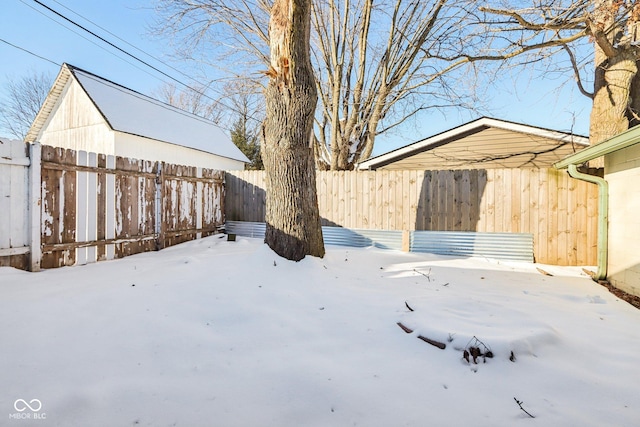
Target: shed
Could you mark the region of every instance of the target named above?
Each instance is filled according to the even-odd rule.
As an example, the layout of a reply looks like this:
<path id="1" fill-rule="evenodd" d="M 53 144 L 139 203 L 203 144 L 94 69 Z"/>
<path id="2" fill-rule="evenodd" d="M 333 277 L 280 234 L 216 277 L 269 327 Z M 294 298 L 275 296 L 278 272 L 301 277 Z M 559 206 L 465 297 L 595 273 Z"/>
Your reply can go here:
<path id="1" fill-rule="evenodd" d="M 600 188 L 599 200 L 598 255 L 598 268 L 597 279 L 606 279 L 615 287 L 633 295 L 640 296 L 640 232 L 640 185 L 640 126 L 636 126 L 610 139 L 594 145 L 555 164 L 558 169 L 569 169 L 570 176 L 598 184 Z M 584 163 L 604 156 L 604 179 L 579 172 L 578 167 Z"/>
<path id="2" fill-rule="evenodd" d="M 68 64 L 63 65 L 47 97 L 35 119 L 26 137 L 27 142 L 37 141 L 51 146 L 117 156 L 222 170 L 242 170 L 249 160 L 233 143 L 228 135 L 213 122 L 174 107 Z"/>
<path id="3" fill-rule="evenodd" d="M 483 117 L 460 126 L 364 161 L 358 165 L 358 169 L 365 170 L 390 169 L 415 170 L 448 170 L 471 169 L 521 168 L 548 168 L 565 157 L 587 147 L 589 142 L 587 137 L 525 125 L 487 117 Z"/>

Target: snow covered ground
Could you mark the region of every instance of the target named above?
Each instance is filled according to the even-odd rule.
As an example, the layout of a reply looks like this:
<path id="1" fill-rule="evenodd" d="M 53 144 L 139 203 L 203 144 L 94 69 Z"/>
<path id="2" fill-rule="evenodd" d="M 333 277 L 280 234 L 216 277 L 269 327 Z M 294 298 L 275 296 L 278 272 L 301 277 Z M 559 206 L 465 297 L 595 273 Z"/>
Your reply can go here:
<path id="1" fill-rule="evenodd" d="M 0 426 L 377 426 L 640 426 L 640 312 L 585 277 L 579 268 L 542 267 L 554 276 L 541 275 L 536 265 L 331 246 L 324 259 L 308 258 L 296 264 L 280 258 L 257 239 L 238 238 L 234 243 L 216 235 L 164 250 L 86 266 L 50 270 L 35 274 L 0 267 Z M 464 360 L 463 351 L 474 347 L 495 357 Z M 420 335 L 447 345 L 444 351 L 419 339 Z M 405 333 L 398 322 L 414 332 Z"/>

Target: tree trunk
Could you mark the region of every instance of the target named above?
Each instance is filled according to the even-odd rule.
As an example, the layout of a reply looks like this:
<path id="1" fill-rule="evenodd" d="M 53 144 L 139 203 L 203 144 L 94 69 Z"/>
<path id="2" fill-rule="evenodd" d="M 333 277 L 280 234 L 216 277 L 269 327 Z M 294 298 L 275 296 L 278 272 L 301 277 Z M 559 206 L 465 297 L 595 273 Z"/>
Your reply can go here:
<path id="1" fill-rule="evenodd" d="M 322 257 L 325 253 L 317 199 L 313 146 L 310 144 L 317 94 L 309 53 L 310 19 L 310 0 L 276 0 L 272 6 L 269 28 L 271 59 L 268 74 L 270 79 L 265 91 L 266 105 L 266 116 L 263 126 L 263 137 L 262 154 L 267 177 L 266 220 L 266 230 L 265 241 L 277 254 L 290 260 L 300 261 L 307 255 Z"/>
<path id="2" fill-rule="evenodd" d="M 595 70 L 593 103 L 590 118 L 590 144 L 596 144 L 627 130 L 633 122 L 634 101 L 632 96 L 638 72 L 637 62 L 638 56 L 635 46 L 626 42 L 621 42 L 625 32 L 620 23 L 615 23 L 616 12 L 620 6 L 619 2 L 612 0 L 596 0 L 594 4 L 593 23 L 590 31 L 594 38 L 594 54 Z M 605 34 L 605 29 L 611 29 Z"/>
<path id="3" fill-rule="evenodd" d="M 596 63 L 593 105 L 590 118 L 590 144 L 596 144 L 612 137 L 628 129 L 631 107 L 631 96 L 632 84 L 636 77 L 637 71 L 636 57 L 632 49 L 623 49 L 614 57 L 606 57 L 600 49 L 596 46 Z"/>

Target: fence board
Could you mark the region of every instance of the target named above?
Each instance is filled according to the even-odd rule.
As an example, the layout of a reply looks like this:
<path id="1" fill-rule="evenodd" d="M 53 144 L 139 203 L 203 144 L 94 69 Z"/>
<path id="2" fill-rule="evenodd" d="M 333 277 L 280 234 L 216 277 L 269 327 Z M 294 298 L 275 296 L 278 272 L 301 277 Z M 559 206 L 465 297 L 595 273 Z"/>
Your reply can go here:
<path id="1" fill-rule="evenodd" d="M 381 230 L 414 230 L 530 233 L 534 235 L 534 250 L 537 262 L 564 265 L 592 265 L 596 264 L 597 202 L 597 186 L 570 178 L 565 174 L 552 169 L 521 169 L 505 170 L 486 170 L 444 171 L 389 171 L 317 172 L 318 202 L 324 225 L 335 225 L 350 228 Z M 227 219 L 237 221 L 264 222 L 264 172 L 247 172 L 239 171 L 226 173 L 227 193 Z M 234 209 L 239 203 L 243 206 L 242 210 Z"/>
<path id="2" fill-rule="evenodd" d="M 223 172 L 155 162 L 43 147 L 42 179 L 43 267 L 56 267 L 116 258 L 164 247 L 216 232 L 223 222 L 222 205 L 224 201 Z"/>

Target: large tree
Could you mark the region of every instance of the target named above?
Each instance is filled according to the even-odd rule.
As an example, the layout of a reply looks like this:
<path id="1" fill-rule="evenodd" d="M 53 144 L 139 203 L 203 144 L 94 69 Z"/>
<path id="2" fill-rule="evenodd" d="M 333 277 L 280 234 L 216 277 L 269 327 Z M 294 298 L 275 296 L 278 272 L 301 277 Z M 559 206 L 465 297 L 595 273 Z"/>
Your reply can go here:
<path id="1" fill-rule="evenodd" d="M 267 176 L 266 227 L 265 241 L 277 254 L 290 260 L 300 260 L 307 255 L 322 257 L 325 253 L 317 199 L 313 150 L 310 143 L 317 98 L 316 88 L 309 54 L 310 20 L 311 0 L 275 0 L 272 8 L 269 29 L 270 62 L 267 72 L 269 81 L 265 91 L 266 107 L 266 116 L 263 126 L 263 136 L 262 155 Z"/>
<path id="2" fill-rule="evenodd" d="M 19 77 L 11 78 L 3 88 L 0 98 L 0 128 L 4 129 L 14 137 L 24 139 L 36 116 L 50 90 L 53 80 L 52 75 L 45 73 L 38 73 L 34 71 Z"/>
<path id="3" fill-rule="evenodd" d="M 477 52 L 477 41 L 469 33 L 469 20 L 474 1 L 432 0 L 313 0 L 311 15 L 312 61 L 315 71 L 320 104 L 315 116 L 314 147 L 320 168 L 350 169 L 371 155 L 376 137 L 405 123 L 424 109 L 468 106 L 473 104 L 473 75 L 458 73 L 459 66 L 472 62 L 473 53 Z M 227 73 L 245 78 L 256 78 L 257 72 L 268 65 L 269 53 L 262 48 L 270 41 L 267 26 L 271 0 L 246 0 L 234 2 L 219 0 L 157 0 L 163 32 L 183 42 L 177 49 L 186 58 L 210 58 L 218 68 L 229 61 L 234 65 Z"/>
<path id="4" fill-rule="evenodd" d="M 537 0 L 525 3 L 515 0 L 503 2 L 500 8 L 486 7 L 480 8 L 485 14 L 482 24 L 487 26 L 487 31 L 500 36 L 493 39 L 494 45 L 503 48 L 514 54 L 528 53 L 553 60 L 557 68 L 559 55 L 566 55 L 567 67 L 565 71 L 574 75 L 582 93 L 593 100 L 590 122 L 590 143 L 594 144 L 609 138 L 640 122 L 640 76 L 638 72 L 638 61 L 640 57 L 639 35 L 640 5 L 637 0 Z"/>

